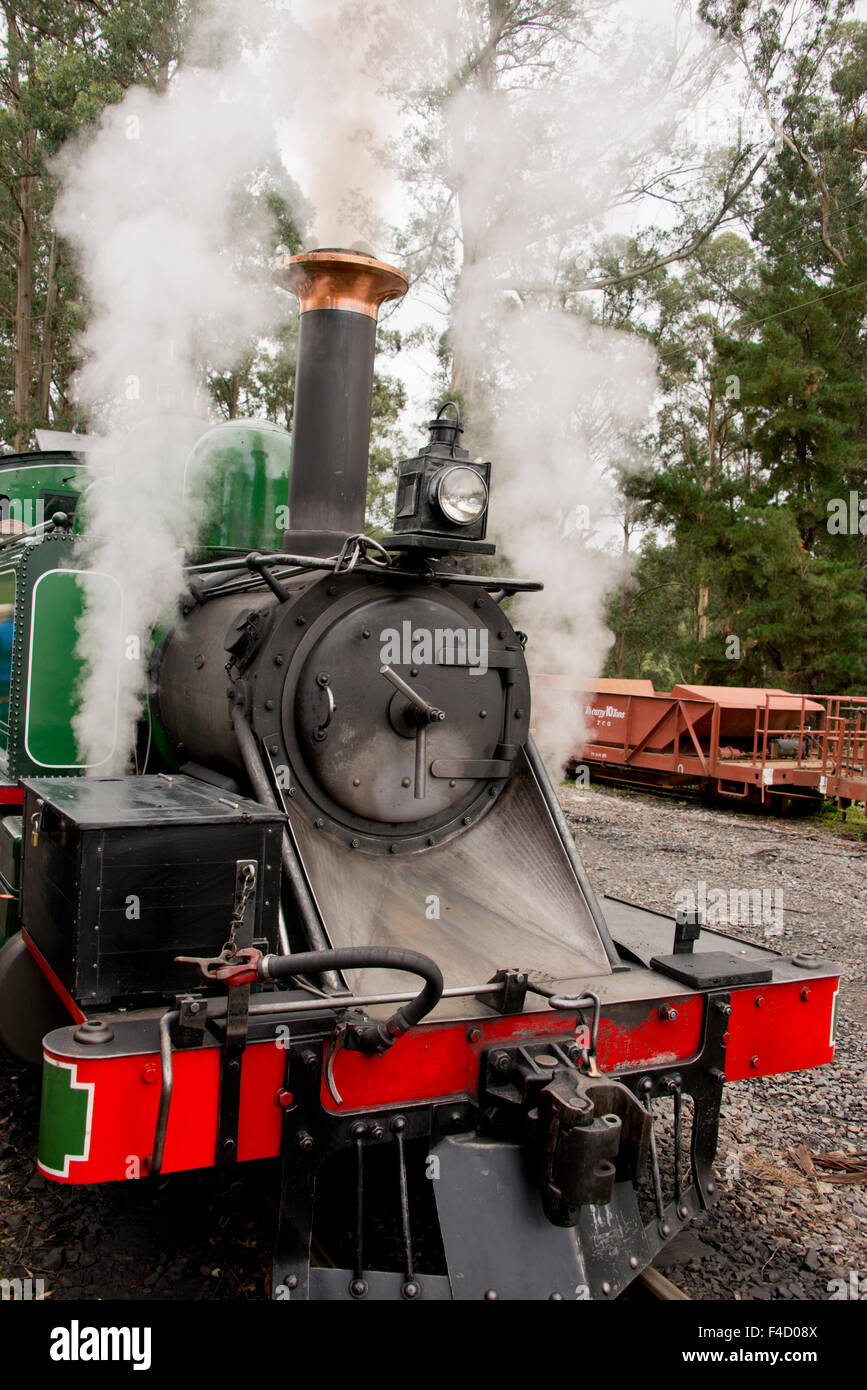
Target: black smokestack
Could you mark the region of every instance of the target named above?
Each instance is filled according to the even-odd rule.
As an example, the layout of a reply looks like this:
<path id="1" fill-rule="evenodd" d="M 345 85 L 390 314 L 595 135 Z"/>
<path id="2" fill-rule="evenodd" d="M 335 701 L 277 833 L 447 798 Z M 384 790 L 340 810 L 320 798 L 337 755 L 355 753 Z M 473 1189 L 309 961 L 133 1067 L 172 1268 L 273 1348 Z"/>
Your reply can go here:
<path id="1" fill-rule="evenodd" d="M 402 272 L 365 254 L 340 250 L 316 250 L 287 258 L 277 269 L 277 283 L 299 296 L 301 312 L 293 417 L 293 437 L 289 499 L 289 528 L 284 539 L 284 549 L 324 555 L 338 549 L 346 535 L 363 531 L 369 454 L 372 391 L 377 317 L 381 304 L 404 296 L 408 281 Z"/>

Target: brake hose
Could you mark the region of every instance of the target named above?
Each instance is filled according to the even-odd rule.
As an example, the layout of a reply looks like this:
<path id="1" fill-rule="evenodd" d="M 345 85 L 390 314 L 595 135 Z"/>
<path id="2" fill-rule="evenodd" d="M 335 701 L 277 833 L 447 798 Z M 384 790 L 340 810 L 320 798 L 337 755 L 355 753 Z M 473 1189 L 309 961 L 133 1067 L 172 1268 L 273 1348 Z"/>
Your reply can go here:
<path id="1" fill-rule="evenodd" d="M 397 1037 L 406 1032 L 434 1009 L 441 997 L 444 985 L 442 973 L 433 960 L 413 950 L 391 947 L 347 947 L 286 955 L 268 955 L 261 958 L 255 967 L 259 979 L 278 980 L 293 976 L 332 970 L 372 968 L 386 968 L 414 974 L 425 980 L 424 986 L 416 997 L 401 1006 L 384 1022 L 370 1021 L 356 1027 L 355 1032 L 359 1045 L 364 1051 L 380 1052 L 391 1046 Z"/>

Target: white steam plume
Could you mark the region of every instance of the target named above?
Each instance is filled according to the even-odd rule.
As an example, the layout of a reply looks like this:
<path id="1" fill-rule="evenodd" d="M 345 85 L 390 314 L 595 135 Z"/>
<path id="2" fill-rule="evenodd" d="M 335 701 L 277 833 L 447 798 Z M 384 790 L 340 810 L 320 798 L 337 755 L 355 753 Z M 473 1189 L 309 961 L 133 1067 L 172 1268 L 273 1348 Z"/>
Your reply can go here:
<path id="1" fill-rule="evenodd" d="M 93 313 L 81 343 L 85 361 L 77 380 L 77 398 L 89 412 L 99 444 L 90 457 L 105 475 L 87 497 L 88 562 L 118 580 L 124 593 L 116 758 L 100 771 L 126 764 L 132 729 L 142 704 L 148 632 L 171 608 L 183 585 L 181 546 L 190 541 L 195 521 L 182 503 L 182 472 L 192 438 L 207 424 L 200 362 L 227 369 L 286 312 L 287 303 L 251 250 L 258 227 L 238 228 L 237 195 L 284 144 L 288 174 L 303 181 L 306 160 L 315 175 L 306 185 L 317 201 L 314 244 L 348 245 L 369 228 L 366 194 L 381 195 L 382 166 L 374 151 L 385 137 L 389 104 L 351 57 L 363 54 L 367 23 L 355 25 L 357 49 L 347 49 L 337 0 L 270 5 L 263 0 L 218 0 L 190 44 L 190 57 L 160 95 L 136 87 L 103 115 L 98 132 L 87 144 L 68 147 L 59 160 L 63 188 L 55 212 L 56 227 L 76 246 Z M 85 763 L 99 760 L 115 711 L 116 615 L 94 589 L 80 630 L 79 651 L 87 665 L 75 735 Z M 214 65 L 214 51 L 229 55 Z"/>
<path id="2" fill-rule="evenodd" d="M 637 338 L 592 324 L 587 299 L 567 289 L 592 262 L 592 244 L 612 207 L 627 205 L 672 156 L 683 121 L 714 80 L 720 53 L 703 28 L 683 27 L 684 7 L 675 0 L 654 5 L 604 0 L 583 6 L 587 26 L 564 27 L 546 46 L 528 10 L 525 34 L 516 15 L 516 33 L 495 64 L 480 58 L 475 76 L 458 86 L 445 108 L 441 129 L 442 177 L 450 191 L 457 277 L 452 308 L 453 387 L 465 395 L 469 408 L 467 444 L 493 458 L 492 531 L 517 576 L 544 581 L 545 592 L 518 601 L 513 619 L 530 632 L 528 658 L 533 672 L 557 674 L 572 691 L 598 677 L 612 639 L 603 622 L 605 597 L 622 575 L 623 558 L 608 552 L 617 510 L 616 474 L 629 470 L 636 436 L 649 421 L 656 383 L 653 352 Z M 536 736 L 553 773 L 582 740 L 582 701 L 540 699 L 536 688 Z M 483 8 L 451 0 L 450 35 L 460 31 L 460 15 Z M 455 66 L 454 48 L 445 38 L 440 62 Z M 473 51 L 484 54 L 483 34 Z"/>

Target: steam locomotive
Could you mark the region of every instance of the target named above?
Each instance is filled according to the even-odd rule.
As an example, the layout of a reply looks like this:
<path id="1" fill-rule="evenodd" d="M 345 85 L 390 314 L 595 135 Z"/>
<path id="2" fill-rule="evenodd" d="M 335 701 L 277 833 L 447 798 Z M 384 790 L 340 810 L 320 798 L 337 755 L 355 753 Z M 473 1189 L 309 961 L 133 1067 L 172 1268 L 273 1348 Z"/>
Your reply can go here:
<path id="1" fill-rule="evenodd" d="M 12 652 L 5 703 L 0 870 L 7 884 L 0 963 L 0 1042 L 15 1055 L 44 1062 L 38 1170 L 60 1184 L 119 1181 L 272 1157 L 281 1165 L 272 1296 L 300 1300 L 615 1298 L 718 1193 L 713 1171 L 723 1084 L 831 1061 L 838 971 L 808 954 L 790 958 L 709 930 L 686 912 L 673 919 L 595 894 L 530 732 L 530 686 L 524 644 L 500 604 L 539 583 L 482 573 L 492 468 L 463 449 L 457 409 L 441 409 L 419 454 L 399 464 L 393 534 L 380 544 L 363 533 L 374 352 L 379 307 L 407 291 L 403 273 L 361 252 L 319 250 L 285 259 L 277 274 L 301 305 L 292 459 L 274 430 L 247 423 L 211 452 L 212 529 L 189 567 L 179 610 L 156 636 L 137 775 L 110 777 L 80 765 L 70 731 L 77 682 L 75 623 L 86 593 L 77 543 L 83 465 L 71 454 L 5 460 L 5 474 L 28 474 L 49 518 L 0 538 L 0 583 L 12 612 Z M 279 548 L 269 545 L 264 513 L 286 484 L 289 523 Z"/>

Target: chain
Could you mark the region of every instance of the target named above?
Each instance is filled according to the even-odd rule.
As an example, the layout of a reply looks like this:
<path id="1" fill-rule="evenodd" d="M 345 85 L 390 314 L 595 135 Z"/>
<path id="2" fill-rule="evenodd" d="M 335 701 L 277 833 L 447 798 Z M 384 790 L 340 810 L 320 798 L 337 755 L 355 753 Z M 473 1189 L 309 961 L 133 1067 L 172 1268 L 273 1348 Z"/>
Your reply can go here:
<path id="1" fill-rule="evenodd" d="M 221 956 L 227 960 L 233 959 L 236 954 L 236 948 L 235 939 L 238 929 L 242 926 L 248 902 L 254 887 L 256 878 L 256 869 L 254 865 L 247 864 L 242 871 L 242 889 L 236 907 L 230 920 L 228 937 L 221 950 Z"/>
<path id="2" fill-rule="evenodd" d="M 390 555 L 379 542 L 363 534 L 348 536 L 334 563 L 334 573 L 351 573 L 355 568 L 360 558 L 364 558 L 368 563 L 387 569 L 392 563 Z M 376 551 L 378 555 L 371 552 Z"/>

